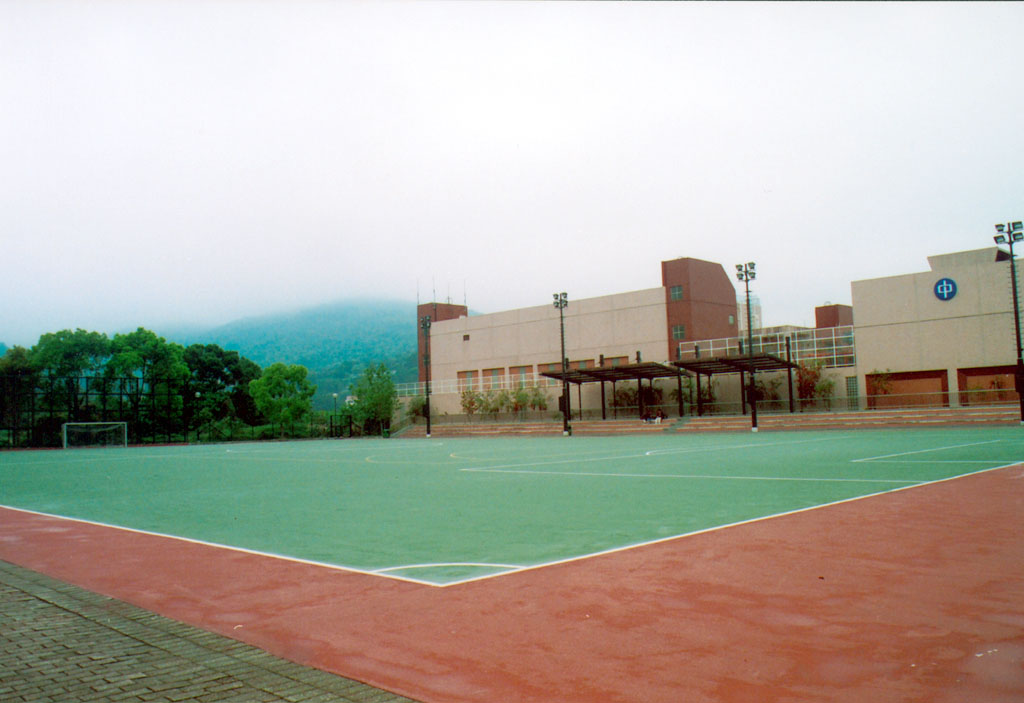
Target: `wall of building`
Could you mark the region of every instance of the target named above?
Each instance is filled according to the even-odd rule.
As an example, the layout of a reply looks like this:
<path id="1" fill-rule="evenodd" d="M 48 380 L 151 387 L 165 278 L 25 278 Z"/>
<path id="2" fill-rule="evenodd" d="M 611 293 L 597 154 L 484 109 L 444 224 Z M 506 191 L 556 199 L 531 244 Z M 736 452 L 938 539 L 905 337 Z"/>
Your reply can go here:
<path id="1" fill-rule="evenodd" d="M 711 339 L 735 336 L 738 332 L 736 294 L 732 282 L 720 264 L 691 258 L 682 258 L 662 262 L 662 283 L 665 290 L 667 319 L 667 332 L 669 343 L 668 358 L 673 359 L 679 341 Z M 682 325 L 684 336 L 673 335 L 673 330 Z M 682 294 L 676 299 L 673 295 L 673 288 Z"/>
<path id="2" fill-rule="evenodd" d="M 999 367 L 1013 364 L 1016 356 L 1009 264 L 995 261 L 996 248 L 929 257 L 930 271 L 852 282 L 858 376 L 861 394 L 868 394 L 867 376 L 888 372 L 914 393 L 922 381 L 913 375 L 922 372 L 941 372 L 950 405 L 959 405 L 959 385 L 966 376 L 960 370 Z M 936 284 L 944 278 L 956 283 L 956 294 L 943 301 L 936 292 Z M 931 380 L 929 389 L 938 382 Z"/>
<path id="3" fill-rule="evenodd" d="M 443 380 L 461 379 L 464 387 L 471 378 L 474 389 L 485 390 L 524 367 L 531 382 L 541 372 L 560 364 L 561 350 L 559 311 L 551 304 L 442 321 L 431 325 L 432 378 L 438 386 L 438 412 L 459 413 L 458 393 L 443 399 Z M 613 358 L 633 362 L 638 351 L 645 361 L 665 361 L 667 352 L 665 289 L 659 288 L 579 300 L 570 299 L 564 311 L 566 355 L 573 367 L 597 365 L 603 354 L 610 364 Z M 599 402 L 599 388 L 585 387 L 583 393 L 585 403 Z M 573 406 L 577 404 L 577 393 L 573 389 Z"/>
<path id="4" fill-rule="evenodd" d="M 425 316 L 429 316 L 431 321 L 431 332 L 435 323 L 468 316 L 468 306 L 448 303 L 441 303 L 431 302 L 418 305 L 417 310 L 417 324 L 420 331 L 418 338 L 418 367 L 419 371 L 418 378 L 419 382 L 426 382 L 425 354 L 426 340 L 422 330 L 422 322 Z"/>
<path id="5" fill-rule="evenodd" d="M 853 325 L 853 310 L 852 306 L 837 304 L 827 304 L 815 308 L 816 328 L 830 328 Z"/>

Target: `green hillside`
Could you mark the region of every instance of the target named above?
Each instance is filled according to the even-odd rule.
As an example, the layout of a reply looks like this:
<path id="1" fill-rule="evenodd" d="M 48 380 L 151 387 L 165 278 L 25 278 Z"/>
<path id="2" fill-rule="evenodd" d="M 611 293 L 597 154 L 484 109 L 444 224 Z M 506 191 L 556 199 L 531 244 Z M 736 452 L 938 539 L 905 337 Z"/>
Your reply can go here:
<path id="1" fill-rule="evenodd" d="M 210 343 L 238 352 L 263 367 L 278 362 L 306 365 L 319 389 L 313 403 L 318 409 L 329 409 L 333 402 L 332 394 L 336 392 L 343 398 L 367 365 L 383 362 L 395 373 L 395 383 L 415 382 L 417 374 L 416 346 L 417 342 L 416 309 L 413 302 L 359 299 L 341 301 L 291 312 L 241 319 L 216 328 L 172 331 L 166 337 L 183 344 Z"/>

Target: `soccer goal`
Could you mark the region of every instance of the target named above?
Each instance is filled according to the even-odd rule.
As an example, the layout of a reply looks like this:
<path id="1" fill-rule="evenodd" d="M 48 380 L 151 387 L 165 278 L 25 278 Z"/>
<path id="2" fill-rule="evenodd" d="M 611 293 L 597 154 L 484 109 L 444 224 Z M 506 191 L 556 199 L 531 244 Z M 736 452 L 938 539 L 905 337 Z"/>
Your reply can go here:
<path id="1" fill-rule="evenodd" d="M 62 424 L 62 439 L 64 448 L 97 447 L 127 447 L 128 426 L 126 422 L 70 422 Z"/>

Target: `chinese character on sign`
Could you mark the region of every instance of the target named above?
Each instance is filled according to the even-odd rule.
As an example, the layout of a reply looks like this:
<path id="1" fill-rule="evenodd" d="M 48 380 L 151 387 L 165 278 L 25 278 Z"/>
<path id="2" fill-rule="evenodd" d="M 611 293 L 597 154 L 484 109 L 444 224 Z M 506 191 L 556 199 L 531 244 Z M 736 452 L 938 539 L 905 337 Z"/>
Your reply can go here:
<path id="1" fill-rule="evenodd" d="M 942 301 L 948 301 L 954 298 L 957 293 L 957 286 L 955 280 L 948 278 L 942 278 L 934 284 L 934 293 L 937 298 Z"/>

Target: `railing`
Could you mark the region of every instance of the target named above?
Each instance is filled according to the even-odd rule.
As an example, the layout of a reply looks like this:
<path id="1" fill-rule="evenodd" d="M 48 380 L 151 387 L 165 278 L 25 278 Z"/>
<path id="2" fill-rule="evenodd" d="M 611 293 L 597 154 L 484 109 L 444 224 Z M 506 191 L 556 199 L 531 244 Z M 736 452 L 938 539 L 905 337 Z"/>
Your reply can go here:
<path id="1" fill-rule="evenodd" d="M 856 359 L 853 326 L 758 334 L 753 335 L 753 352 L 769 354 L 783 358 L 787 356 L 786 340 L 789 339 L 791 359 L 795 363 L 817 363 L 827 367 L 847 367 L 855 365 Z M 724 356 L 739 356 L 748 353 L 746 337 L 731 337 L 718 339 L 680 342 L 678 346 L 678 360 L 686 360 Z"/>
<path id="2" fill-rule="evenodd" d="M 431 381 L 431 394 L 460 394 L 464 391 L 471 390 L 482 392 L 489 390 L 515 390 L 537 386 L 541 388 L 560 386 L 560 381 L 538 374 L 531 373 L 523 375 L 517 374 L 513 376 L 507 375 L 496 378 L 452 379 L 446 379 Z M 399 397 L 411 397 L 425 394 L 425 383 L 412 383 L 396 384 L 396 389 Z"/>

